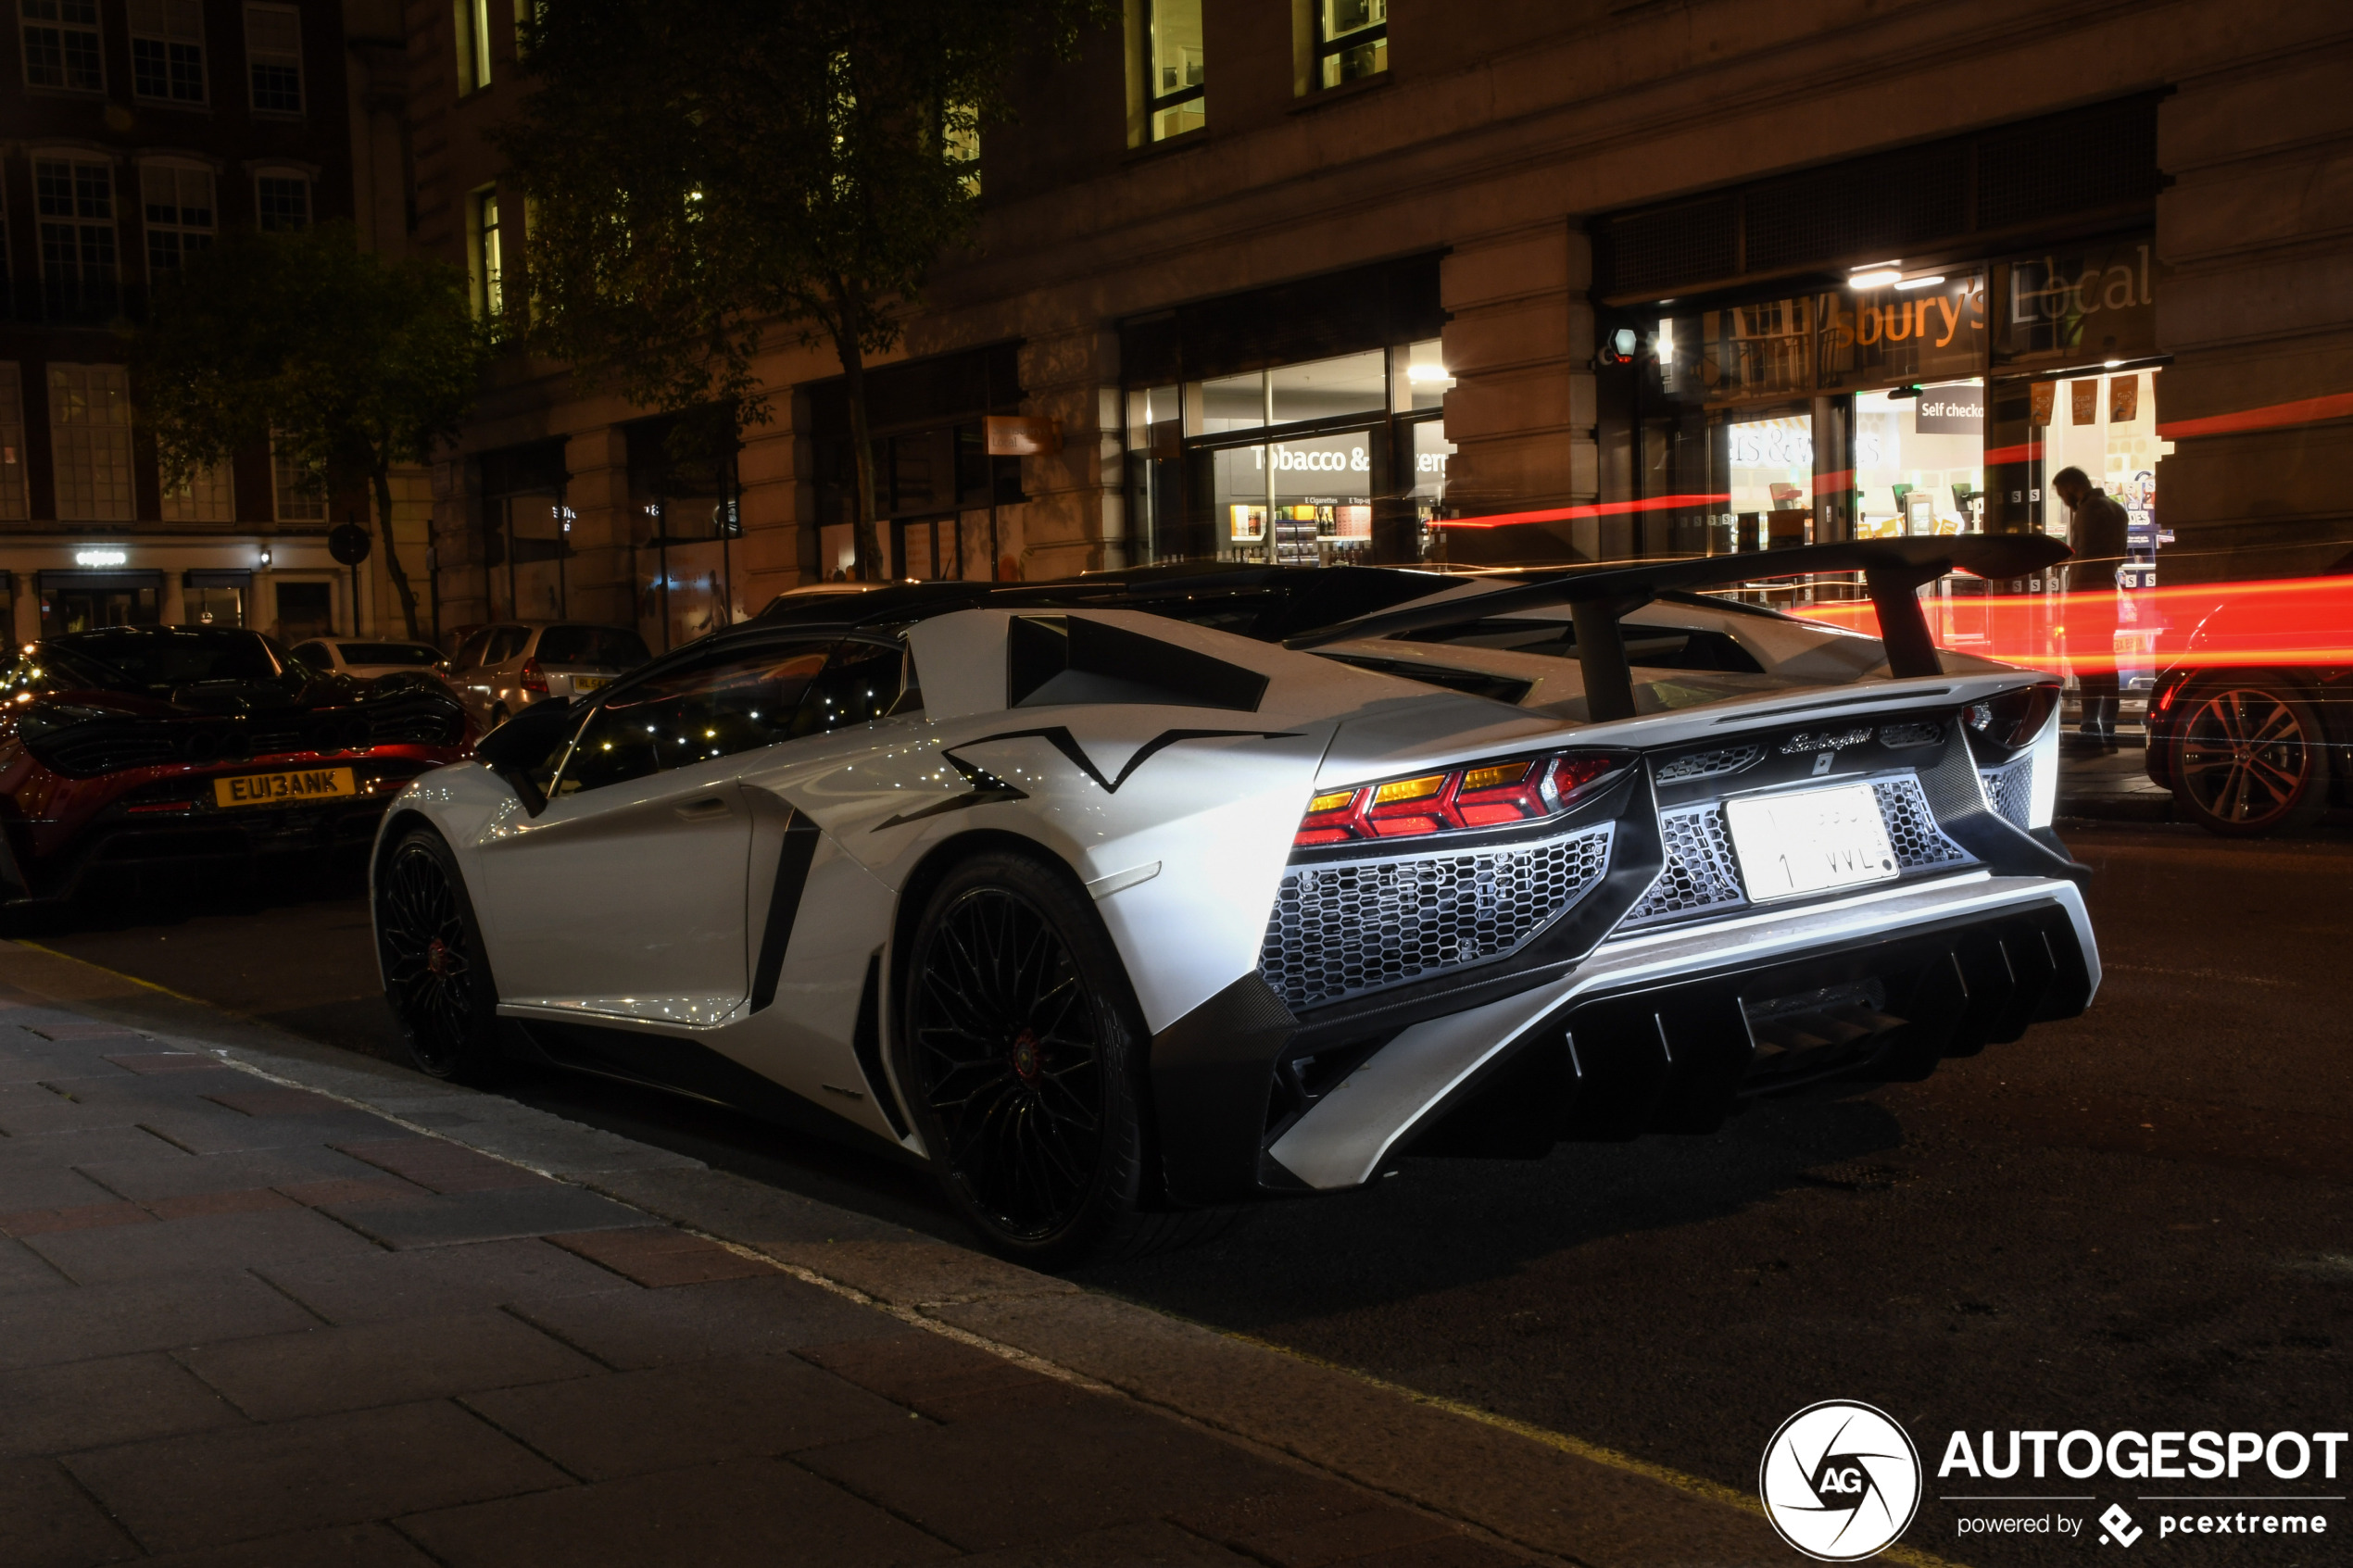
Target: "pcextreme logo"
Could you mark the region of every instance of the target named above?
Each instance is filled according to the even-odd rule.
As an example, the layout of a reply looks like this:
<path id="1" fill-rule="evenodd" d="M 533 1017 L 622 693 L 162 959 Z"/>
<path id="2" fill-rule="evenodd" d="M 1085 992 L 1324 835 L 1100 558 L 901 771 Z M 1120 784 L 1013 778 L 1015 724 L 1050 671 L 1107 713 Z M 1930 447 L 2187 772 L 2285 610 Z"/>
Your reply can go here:
<path id="1" fill-rule="evenodd" d="M 1848 1562 L 1872 1557 L 1898 1539 L 1914 1520 L 1921 1496 L 1922 1464 L 1909 1436 L 1894 1420 L 1875 1407 L 1853 1401 L 1829 1400 L 1807 1407 L 1786 1420 L 1768 1441 L 1759 1471 L 1759 1495 L 1769 1521 L 1790 1547 L 1822 1562 Z"/>

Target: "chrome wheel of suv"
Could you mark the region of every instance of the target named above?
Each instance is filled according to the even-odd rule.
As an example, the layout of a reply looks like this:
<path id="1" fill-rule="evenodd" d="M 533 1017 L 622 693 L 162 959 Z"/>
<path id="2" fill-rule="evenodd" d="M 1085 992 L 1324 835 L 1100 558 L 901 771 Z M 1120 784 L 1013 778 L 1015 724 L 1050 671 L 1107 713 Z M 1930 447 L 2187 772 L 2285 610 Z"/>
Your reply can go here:
<path id="1" fill-rule="evenodd" d="M 2267 685 L 2233 685 L 2202 691 L 2174 734 L 2175 794 L 2195 822 L 2220 834 L 2245 835 L 2275 833 L 2310 824 L 2324 808 L 2327 789 L 2327 753 L 2314 713 L 2300 697 Z"/>

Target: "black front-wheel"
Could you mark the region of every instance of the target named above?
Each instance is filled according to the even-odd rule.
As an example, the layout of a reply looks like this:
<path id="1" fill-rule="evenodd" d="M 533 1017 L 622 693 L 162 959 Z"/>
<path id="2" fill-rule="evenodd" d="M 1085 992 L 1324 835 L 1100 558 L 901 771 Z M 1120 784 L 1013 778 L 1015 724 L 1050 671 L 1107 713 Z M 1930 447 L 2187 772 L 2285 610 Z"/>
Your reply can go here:
<path id="1" fill-rule="evenodd" d="M 949 1199 L 1001 1255 L 1041 1269 L 1076 1262 L 1132 1231 L 1144 1167 L 1140 1083 L 1144 1026 L 1117 951 L 1083 891 L 1050 868 L 1020 855 L 991 852 L 957 865 L 931 895 L 907 954 L 894 1063 Z"/>
<path id="2" fill-rule="evenodd" d="M 476 1083 L 494 1075 L 500 1062 L 497 996 L 476 919 L 454 859 L 440 834 L 421 826 L 407 833 L 384 859 L 375 883 L 375 926 L 388 1000 L 406 1037 L 415 1066 L 434 1077 Z"/>
<path id="3" fill-rule="evenodd" d="M 2316 822 L 2326 807 L 2329 770 L 2327 746 L 2313 709 L 2299 695 L 2264 684 L 2246 683 L 2205 688 L 2192 693 L 2177 723 L 2171 761 L 2175 797 L 2190 818 L 2211 832 L 2229 837 L 2297 831 Z"/>

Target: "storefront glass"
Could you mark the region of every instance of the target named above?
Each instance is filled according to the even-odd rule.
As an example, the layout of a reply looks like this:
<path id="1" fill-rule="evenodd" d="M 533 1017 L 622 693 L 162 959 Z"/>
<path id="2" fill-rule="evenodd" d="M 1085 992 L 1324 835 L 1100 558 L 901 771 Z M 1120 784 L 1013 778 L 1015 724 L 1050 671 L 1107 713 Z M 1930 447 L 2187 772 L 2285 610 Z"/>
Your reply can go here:
<path id="1" fill-rule="evenodd" d="M 1854 463 L 1856 537 L 1949 534 L 1981 531 L 1983 495 L 1984 383 L 1982 377 L 1921 387 L 1856 393 L 1854 398 Z"/>
<path id="2" fill-rule="evenodd" d="M 1717 523 L 1709 553 L 1805 545 L 1812 498 L 1815 451 L 1810 405 L 1744 409 L 1724 422 L 1730 501 L 1724 512 L 1730 521 Z"/>
<path id="3" fill-rule="evenodd" d="M 234 586 L 187 586 L 182 589 L 182 623 L 191 626 L 242 627 L 245 623 L 245 590 Z"/>

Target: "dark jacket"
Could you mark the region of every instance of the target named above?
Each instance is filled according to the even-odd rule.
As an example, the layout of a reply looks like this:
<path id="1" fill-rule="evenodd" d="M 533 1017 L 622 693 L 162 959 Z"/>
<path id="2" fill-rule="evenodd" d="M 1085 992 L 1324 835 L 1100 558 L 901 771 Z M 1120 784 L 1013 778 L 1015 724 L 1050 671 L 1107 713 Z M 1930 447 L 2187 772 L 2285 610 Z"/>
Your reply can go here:
<path id="1" fill-rule="evenodd" d="M 2105 579 L 2127 558 L 2129 517 L 2124 508 L 2103 492 L 2095 489 L 2086 495 L 2081 506 L 2074 509 L 2070 540 L 2075 558 L 2071 564 L 2073 579 L 2080 586 L 2094 577 Z"/>

